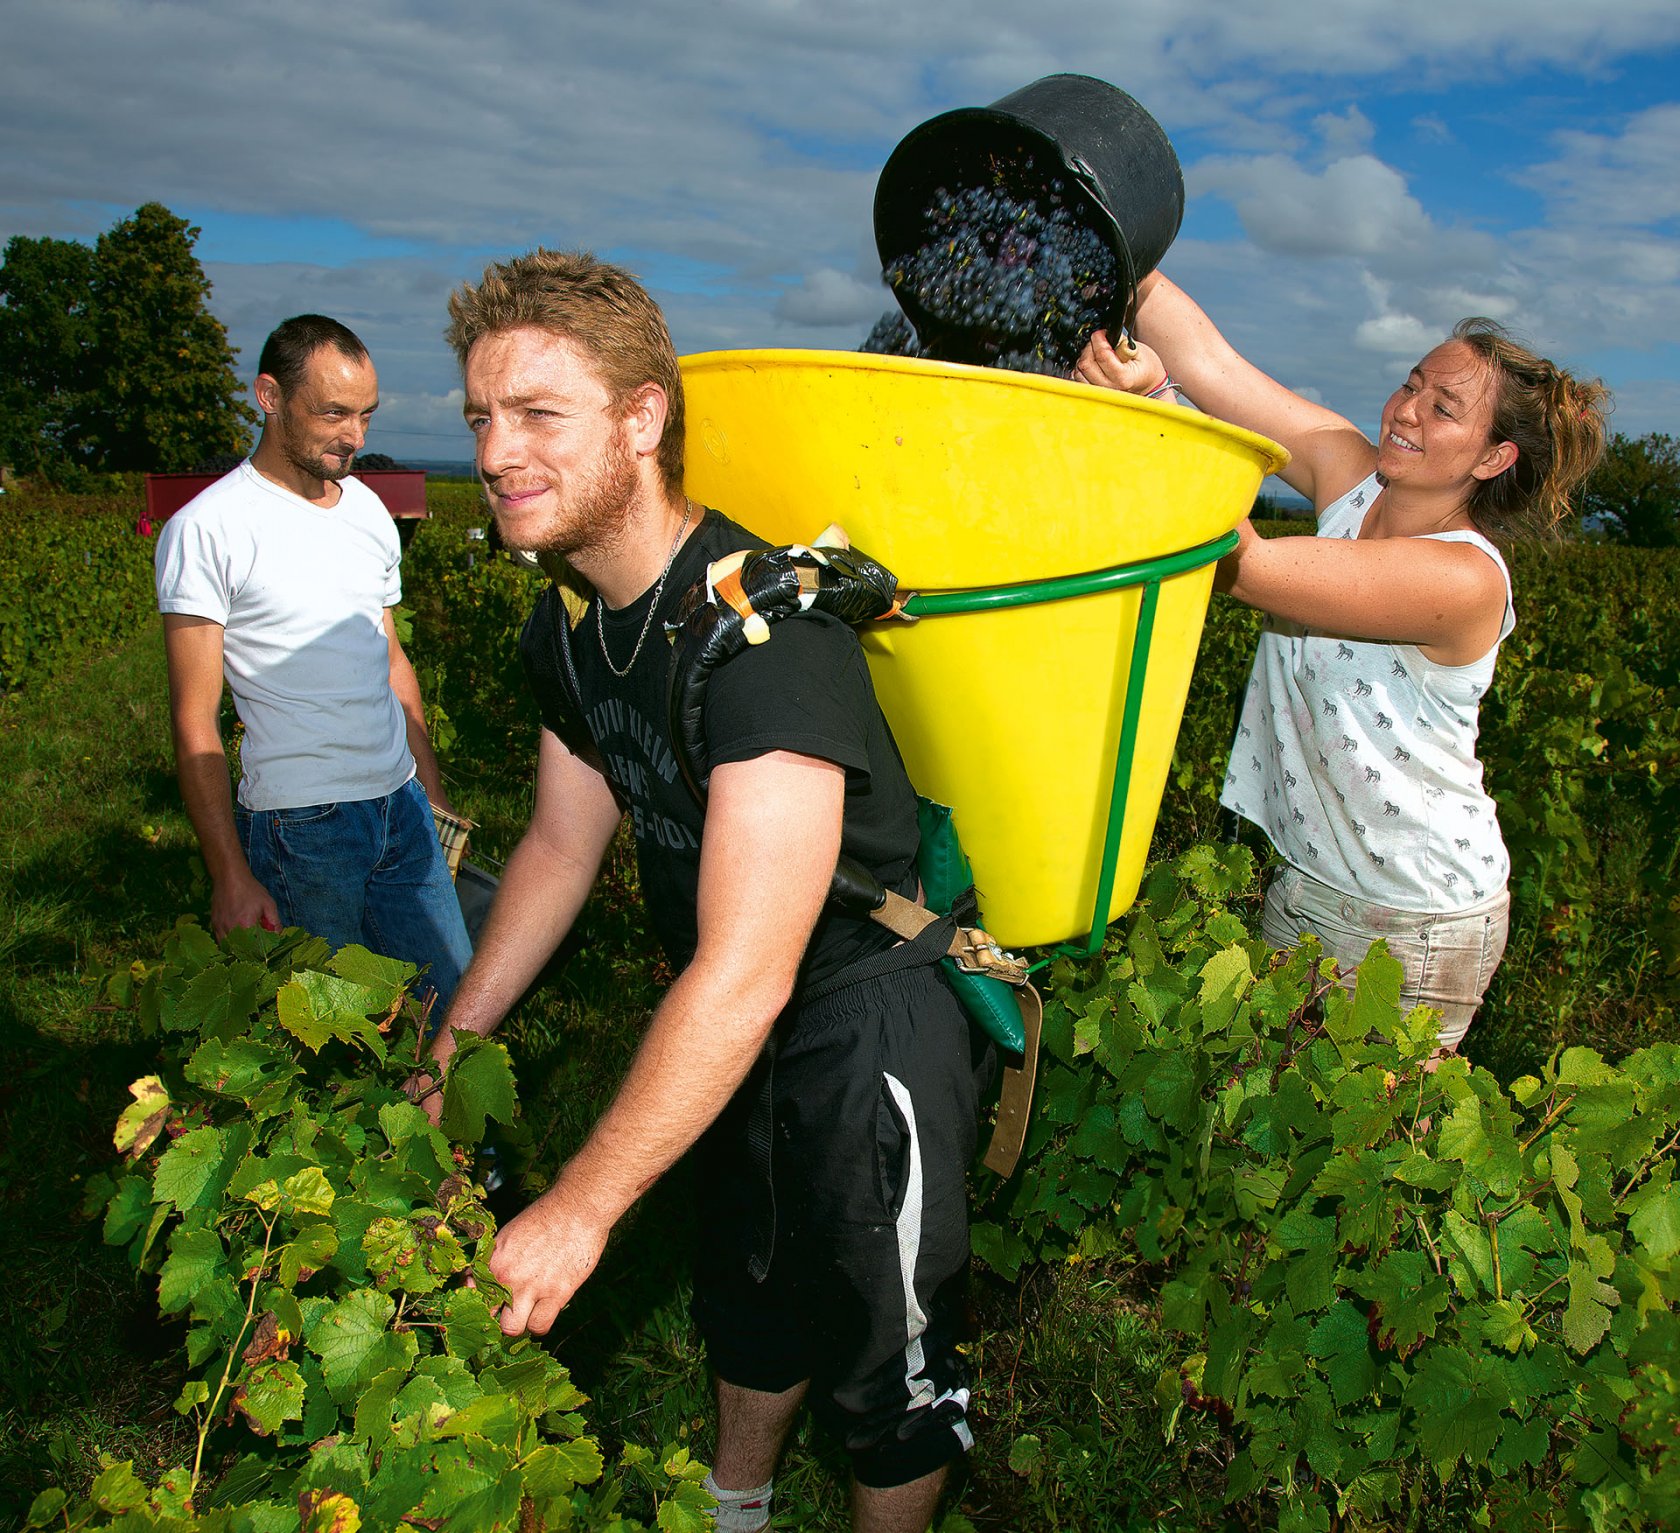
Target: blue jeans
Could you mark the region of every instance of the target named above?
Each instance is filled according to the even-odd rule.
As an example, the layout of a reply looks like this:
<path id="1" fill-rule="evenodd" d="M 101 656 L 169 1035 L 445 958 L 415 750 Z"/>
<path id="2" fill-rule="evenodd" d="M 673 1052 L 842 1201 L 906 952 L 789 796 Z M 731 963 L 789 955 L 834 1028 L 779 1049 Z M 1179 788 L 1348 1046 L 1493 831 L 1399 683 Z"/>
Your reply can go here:
<path id="1" fill-rule="evenodd" d="M 357 942 L 380 954 L 417 964 L 423 971 L 418 991 L 434 996 L 433 1022 L 440 1020 L 473 953 L 425 793 L 415 777 L 394 792 L 381 798 L 262 811 L 237 809 L 238 830 L 251 871 L 275 899 L 282 924 L 299 926 L 339 947 Z"/>

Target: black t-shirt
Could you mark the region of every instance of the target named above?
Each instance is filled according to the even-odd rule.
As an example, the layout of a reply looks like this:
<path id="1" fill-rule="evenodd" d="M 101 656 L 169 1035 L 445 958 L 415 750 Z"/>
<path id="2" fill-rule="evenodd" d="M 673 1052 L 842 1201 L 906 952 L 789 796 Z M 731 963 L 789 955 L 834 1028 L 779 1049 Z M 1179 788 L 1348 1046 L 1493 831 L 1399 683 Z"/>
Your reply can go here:
<path id="1" fill-rule="evenodd" d="M 605 611 L 605 641 L 614 664 L 622 666 L 635 650 L 652 598 L 652 589 L 617 613 L 595 600 L 575 630 L 567 631 L 565 608 L 552 588 L 541 597 L 521 635 L 521 656 L 545 726 L 599 767 L 633 821 L 643 893 L 656 932 L 674 966 L 686 965 L 697 944 L 696 908 L 703 812 L 681 776 L 670 735 L 667 688 L 673 647 L 665 632 L 686 593 L 713 559 L 767 543 L 710 509 L 674 561 L 645 643 L 627 677 L 615 677 L 602 660 L 600 622 Z M 705 770 L 785 749 L 843 766 L 847 773 L 841 849 L 874 872 L 886 888 L 913 897 L 918 836 L 914 793 L 872 688 L 860 645 L 849 626 L 825 614 L 810 613 L 773 624 L 768 642 L 747 648 L 712 671 L 704 700 Z M 800 971 L 806 982 L 818 981 L 896 940 L 876 924 L 824 909 Z M 787 827 L 787 856 L 801 856 L 800 827 Z M 751 898 L 755 869 L 741 869 L 742 887 Z"/>

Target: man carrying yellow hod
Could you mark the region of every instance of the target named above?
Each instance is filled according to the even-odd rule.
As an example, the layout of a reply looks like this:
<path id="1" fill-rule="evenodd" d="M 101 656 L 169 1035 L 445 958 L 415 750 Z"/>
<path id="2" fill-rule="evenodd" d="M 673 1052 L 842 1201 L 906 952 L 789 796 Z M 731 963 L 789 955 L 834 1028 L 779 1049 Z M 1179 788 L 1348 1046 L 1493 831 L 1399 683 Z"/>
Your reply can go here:
<path id="1" fill-rule="evenodd" d="M 716 670 L 704 703 L 709 796 L 703 808 L 680 774 L 667 720 L 668 622 L 710 561 L 763 542 L 683 495 L 683 388 L 663 316 L 633 278 L 588 256 L 539 251 L 491 268 L 452 297 L 450 338 L 461 360 L 478 466 L 503 539 L 512 547 L 560 554 L 593 590 L 586 608 L 547 591 L 526 625 L 521 650 L 543 720 L 533 821 L 511 858 L 474 958 L 433 1052 L 446 1062 L 459 1031 L 490 1032 L 571 928 L 624 812 L 633 818 L 645 899 L 678 977 L 658 1008 L 618 1095 L 547 1193 L 499 1232 L 491 1269 L 511 1295 L 500 1315 L 506 1333 L 546 1332 L 596 1264 L 614 1222 L 683 1154 L 693 1151 L 700 1208 L 694 1308 L 717 1379 L 719 1421 L 713 1480 L 720 1528 L 754 1530 L 768 1524 L 772 1474 L 797 1409 L 807 1397 L 853 1455 L 855 1528 L 918 1532 L 929 1525 L 948 1463 L 969 1445 L 967 1376 L 956 1342 L 968 1253 L 965 1171 L 976 1144 L 977 1087 L 967 1020 L 928 951 L 824 904 L 842 851 L 899 894 L 916 898 L 916 803 L 851 629 L 831 616 L 808 615 Z"/>

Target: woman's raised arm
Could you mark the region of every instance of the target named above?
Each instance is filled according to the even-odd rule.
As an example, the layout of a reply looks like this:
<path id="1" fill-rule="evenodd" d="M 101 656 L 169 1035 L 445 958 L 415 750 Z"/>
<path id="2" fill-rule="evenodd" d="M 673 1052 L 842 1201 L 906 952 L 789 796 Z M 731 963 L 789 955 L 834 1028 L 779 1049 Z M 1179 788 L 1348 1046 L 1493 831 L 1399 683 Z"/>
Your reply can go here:
<path id="1" fill-rule="evenodd" d="M 1375 466 L 1376 449 L 1360 430 L 1345 418 L 1290 391 L 1239 354 L 1194 299 L 1157 271 L 1140 283 L 1136 323 L 1138 338 L 1152 347 L 1182 392 L 1201 410 L 1222 420 L 1273 438 L 1291 452 L 1291 462 L 1278 476 L 1321 510 L 1369 475 Z"/>

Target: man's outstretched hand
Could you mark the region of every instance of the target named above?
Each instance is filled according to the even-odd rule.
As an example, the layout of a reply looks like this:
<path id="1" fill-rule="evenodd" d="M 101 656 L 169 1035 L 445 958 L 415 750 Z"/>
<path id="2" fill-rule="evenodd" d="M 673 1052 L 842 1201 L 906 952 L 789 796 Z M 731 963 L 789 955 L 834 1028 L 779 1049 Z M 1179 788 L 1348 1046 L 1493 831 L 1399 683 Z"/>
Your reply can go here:
<path id="1" fill-rule="evenodd" d="M 498 1231 L 489 1271 L 510 1293 L 498 1316 L 502 1331 L 509 1336 L 546 1334 L 600 1259 L 610 1228 L 565 1205 L 558 1186 Z"/>

